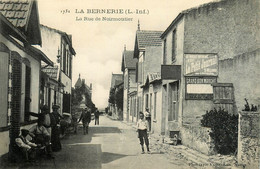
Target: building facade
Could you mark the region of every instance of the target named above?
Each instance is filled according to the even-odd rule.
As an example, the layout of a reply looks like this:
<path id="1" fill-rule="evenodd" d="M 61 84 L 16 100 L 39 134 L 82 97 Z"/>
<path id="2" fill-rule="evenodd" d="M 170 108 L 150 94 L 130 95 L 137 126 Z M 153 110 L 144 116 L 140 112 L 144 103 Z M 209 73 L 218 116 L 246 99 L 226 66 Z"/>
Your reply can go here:
<path id="1" fill-rule="evenodd" d="M 134 58 L 138 59 L 136 70 L 137 93 L 136 100 L 136 106 L 137 112 L 143 112 L 145 111 L 145 108 L 152 108 L 152 112 L 153 110 L 152 99 L 153 96 L 144 92 L 148 92 L 149 94 L 149 90 L 143 90 L 143 88 L 146 82 L 148 74 L 150 73 L 154 73 L 159 72 L 160 68 L 160 60 L 159 62 L 161 55 L 161 49 L 162 43 L 160 37 L 162 33 L 162 31 L 154 31 L 140 30 L 140 25 L 138 25 L 138 29 L 136 32 L 135 44 L 134 51 Z M 138 117 L 138 113 L 137 113 L 137 117 L 134 122 L 137 122 Z"/>
<path id="2" fill-rule="evenodd" d="M 204 113 L 214 108 L 222 107 L 231 114 L 236 114 L 244 107 L 244 98 L 249 99 L 253 105 L 258 105 L 259 101 L 259 92 L 257 89 L 258 79 L 252 81 L 253 77 L 259 76 L 259 41 L 256 37 L 259 32 L 257 21 L 257 11 L 259 11 L 259 2 L 255 1 L 231 0 L 225 0 L 210 3 L 184 11 L 177 16 L 161 36 L 163 43 L 163 63 L 162 67 L 163 103 L 163 112 L 166 116 L 166 133 L 173 131 L 180 131 L 181 138 L 183 144 L 207 154 L 210 154 L 212 150 L 209 143 L 210 139 L 208 132 L 205 128 L 200 127 L 200 121 Z"/>
<path id="3" fill-rule="evenodd" d="M 0 143 L 1 147 L 0 152 L 0 156 L 9 152 L 10 157 L 12 156 L 15 140 L 19 135 L 21 128 L 28 128 L 37 121 L 34 118 L 30 116 L 30 112 L 39 113 L 40 103 L 39 105 L 41 69 L 41 61 L 48 65 L 53 65 L 53 62 L 42 52 L 31 45 L 41 45 L 42 43 L 38 14 L 37 1 L 32 1 L 26 2 L 22 1 L 18 2 L 6 1 L 0 1 L 0 56 L 0 90 L 1 96 L 0 103 L 1 107 L 0 116 L 0 135 L 1 139 Z"/>
<path id="4" fill-rule="evenodd" d="M 51 110 L 52 104 L 56 104 L 60 105 L 60 113 L 64 112 L 71 113 L 71 99 L 72 77 L 72 69 L 73 57 L 76 53 L 72 46 L 72 36 L 64 32 L 42 25 L 40 27 L 42 38 L 42 46 L 37 46 L 37 48 L 44 52 L 55 64 L 55 67 L 46 66 L 43 62 L 42 67 L 42 71 L 47 74 L 49 78 L 57 82 L 56 86 L 51 88 L 51 85 L 47 79 L 42 79 L 41 101 L 40 105 L 48 105 Z"/>
<path id="5" fill-rule="evenodd" d="M 109 98 L 108 109 L 109 112 L 112 113 L 112 116 L 117 119 L 123 120 L 123 109 L 119 110 L 117 105 L 116 104 L 116 93 L 119 89 L 123 89 L 124 85 L 123 74 L 113 74 L 112 72 L 111 82 Z M 123 103 L 123 96 L 121 102 L 122 101 Z M 123 95 L 123 93 L 121 94 Z"/>
<path id="6" fill-rule="evenodd" d="M 136 76 L 136 67 L 137 59 L 134 59 L 133 56 L 133 51 L 128 51 L 125 47 L 122 57 L 122 62 L 121 71 L 123 72 L 124 82 L 124 91 L 123 98 L 124 96 L 123 103 L 123 119 L 126 121 L 134 121 L 134 117 L 135 119 L 137 114 L 136 103 L 136 99 L 133 93 L 136 92 L 136 84 L 135 80 Z M 129 94 L 132 93 L 131 95 Z"/>

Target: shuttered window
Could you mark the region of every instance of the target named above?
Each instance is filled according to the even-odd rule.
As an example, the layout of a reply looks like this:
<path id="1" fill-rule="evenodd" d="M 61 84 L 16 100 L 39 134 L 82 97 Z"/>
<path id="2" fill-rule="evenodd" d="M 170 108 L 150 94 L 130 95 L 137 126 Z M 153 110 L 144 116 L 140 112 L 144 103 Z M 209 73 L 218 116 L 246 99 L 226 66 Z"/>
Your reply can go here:
<path id="1" fill-rule="evenodd" d="M 0 106 L 1 104 L 0 113 L 0 127 L 5 127 L 7 126 L 7 122 L 8 100 L 8 67 L 9 53 L 4 52 L 0 52 L 0 87 Z"/>
<path id="2" fill-rule="evenodd" d="M 222 108 L 229 112 L 227 113 L 233 114 L 234 112 L 234 107 L 233 109 L 234 103 L 234 99 L 233 84 L 231 83 L 214 83 L 213 86 L 213 101 L 217 108 L 221 107 Z"/>
<path id="3" fill-rule="evenodd" d="M 25 113 L 24 117 L 24 121 L 27 122 L 31 119 L 29 118 L 30 116 L 29 111 L 30 113 L 30 106 L 31 100 L 30 96 L 31 92 L 31 68 L 28 66 L 26 66 L 25 73 L 26 74 L 25 81 L 25 99 L 24 103 L 25 101 L 24 113 Z"/>

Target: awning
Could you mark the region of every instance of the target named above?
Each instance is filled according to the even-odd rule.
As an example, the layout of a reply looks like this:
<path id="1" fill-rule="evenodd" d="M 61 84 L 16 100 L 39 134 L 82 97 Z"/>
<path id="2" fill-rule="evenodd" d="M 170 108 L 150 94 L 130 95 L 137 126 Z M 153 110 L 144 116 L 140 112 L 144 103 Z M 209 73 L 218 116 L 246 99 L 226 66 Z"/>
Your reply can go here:
<path id="1" fill-rule="evenodd" d="M 161 65 L 161 76 L 162 80 L 180 80 L 181 78 L 181 65 Z"/>

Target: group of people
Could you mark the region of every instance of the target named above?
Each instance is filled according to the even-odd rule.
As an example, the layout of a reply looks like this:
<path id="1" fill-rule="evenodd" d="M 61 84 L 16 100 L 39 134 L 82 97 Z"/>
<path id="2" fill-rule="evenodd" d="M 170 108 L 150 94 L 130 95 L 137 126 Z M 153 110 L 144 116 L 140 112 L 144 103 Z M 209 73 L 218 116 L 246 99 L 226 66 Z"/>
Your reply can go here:
<path id="1" fill-rule="evenodd" d="M 83 109 L 80 117 L 78 121 L 76 122 L 79 123 L 82 119 L 83 129 L 83 133 L 84 135 L 89 133 L 88 132 L 89 125 L 91 121 L 91 109 L 87 107 L 84 109 Z M 99 116 L 100 114 L 98 110 L 97 109 L 94 113 L 95 119 L 95 125 L 99 125 Z"/>
<path id="2" fill-rule="evenodd" d="M 145 143 L 147 150 L 148 153 L 150 153 L 149 145 L 148 132 L 151 131 L 151 116 L 149 112 L 149 110 L 150 109 L 146 108 L 145 115 L 143 112 L 139 112 L 139 119 L 137 123 L 137 128 L 138 136 L 142 150 L 142 154 L 146 153 L 145 152 L 144 149 L 144 143 Z"/>
<path id="3" fill-rule="evenodd" d="M 54 157 L 52 153 L 54 151 L 60 151 L 62 148 L 60 140 L 60 130 L 59 125 L 61 118 L 63 118 L 61 114 L 59 114 L 58 109 L 61 108 L 57 105 L 53 105 L 52 107 L 53 111 L 51 114 L 48 106 L 44 105 L 41 109 L 41 113 L 37 114 L 38 120 L 36 125 L 32 126 L 29 130 L 25 129 L 21 129 L 21 135 L 15 140 L 17 145 L 22 151 L 26 158 L 26 160 L 30 160 L 34 155 L 36 150 L 39 149 L 44 148 L 46 151 L 47 157 L 53 159 Z M 29 134 L 32 138 L 31 142 L 26 139 Z"/>

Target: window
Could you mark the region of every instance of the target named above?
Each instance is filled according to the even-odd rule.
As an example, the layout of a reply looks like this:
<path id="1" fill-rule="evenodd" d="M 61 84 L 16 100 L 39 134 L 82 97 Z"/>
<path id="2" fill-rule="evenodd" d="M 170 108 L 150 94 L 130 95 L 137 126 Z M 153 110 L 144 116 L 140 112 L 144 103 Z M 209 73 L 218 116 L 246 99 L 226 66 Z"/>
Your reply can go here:
<path id="1" fill-rule="evenodd" d="M 154 95 L 154 118 L 156 121 L 156 110 L 157 106 L 156 108 L 157 100 L 157 92 L 155 92 Z"/>
<path id="2" fill-rule="evenodd" d="M 167 62 L 167 41 L 165 38 L 164 42 L 163 55 L 163 64 L 166 64 Z"/>
<path id="3" fill-rule="evenodd" d="M 172 33 L 172 62 L 175 62 L 176 58 L 176 48 L 177 44 L 176 37 L 176 28 Z"/>
<path id="4" fill-rule="evenodd" d="M 67 54 L 65 53 L 67 53 L 66 49 L 66 45 L 64 43 L 63 45 L 63 59 L 62 57 L 63 61 L 62 70 L 65 74 L 66 70 L 66 58 Z"/>
<path id="5" fill-rule="evenodd" d="M 150 102 L 149 109 L 150 115 L 152 112 L 152 107 L 153 109 L 152 100 L 152 93 L 150 93 Z"/>
<path id="6" fill-rule="evenodd" d="M 145 96 L 145 108 L 148 108 L 148 103 L 149 95 L 147 93 Z"/>
<path id="7" fill-rule="evenodd" d="M 30 96 L 31 92 L 31 69 L 30 67 L 26 65 L 25 74 L 26 75 L 25 78 L 25 99 L 24 103 L 25 101 L 24 111 L 25 115 L 24 113 L 24 121 L 27 122 L 30 120 L 30 113 L 29 115 L 30 110 L 30 106 L 31 100 Z"/>

